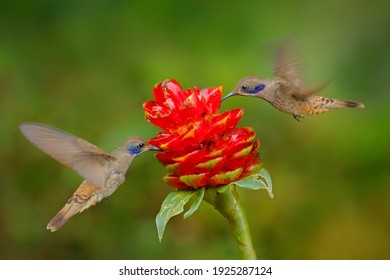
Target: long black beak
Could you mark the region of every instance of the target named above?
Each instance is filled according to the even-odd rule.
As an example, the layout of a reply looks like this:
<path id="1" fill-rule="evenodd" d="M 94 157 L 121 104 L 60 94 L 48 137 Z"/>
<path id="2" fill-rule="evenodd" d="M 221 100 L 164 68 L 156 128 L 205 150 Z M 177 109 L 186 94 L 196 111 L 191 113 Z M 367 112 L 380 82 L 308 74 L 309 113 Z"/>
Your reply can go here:
<path id="1" fill-rule="evenodd" d="M 224 97 L 222 98 L 220 102 L 221 102 L 228 98 L 237 94 L 237 92 L 235 91 L 233 91 L 231 92 Z"/>
<path id="2" fill-rule="evenodd" d="M 157 151 L 161 152 L 164 151 L 164 150 L 154 146 L 150 146 L 150 150 L 153 151 Z"/>

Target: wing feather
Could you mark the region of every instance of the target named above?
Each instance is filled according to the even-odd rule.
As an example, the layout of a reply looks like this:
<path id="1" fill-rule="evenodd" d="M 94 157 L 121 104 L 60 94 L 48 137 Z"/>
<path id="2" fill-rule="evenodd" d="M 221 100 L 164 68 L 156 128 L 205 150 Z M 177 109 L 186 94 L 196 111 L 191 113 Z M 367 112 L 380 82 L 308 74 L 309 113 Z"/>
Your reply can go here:
<path id="1" fill-rule="evenodd" d="M 108 176 L 107 167 L 110 162 L 117 159 L 96 146 L 82 139 L 76 137 L 64 131 L 47 125 L 35 123 L 24 123 L 20 125 L 21 131 L 30 142 L 62 164 L 74 170 L 84 178 L 92 182 L 99 187 L 104 187 Z"/>
<path id="2" fill-rule="evenodd" d="M 293 54 L 292 47 L 288 42 L 280 46 L 277 52 L 276 62 L 274 68 L 275 72 L 274 75 L 278 77 L 282 78 L 288 81 L 292 84 L 299 89 L 301 89 L 304 87 L 303 74 L 303 68 L 301 63 L 297 56 Z"/>

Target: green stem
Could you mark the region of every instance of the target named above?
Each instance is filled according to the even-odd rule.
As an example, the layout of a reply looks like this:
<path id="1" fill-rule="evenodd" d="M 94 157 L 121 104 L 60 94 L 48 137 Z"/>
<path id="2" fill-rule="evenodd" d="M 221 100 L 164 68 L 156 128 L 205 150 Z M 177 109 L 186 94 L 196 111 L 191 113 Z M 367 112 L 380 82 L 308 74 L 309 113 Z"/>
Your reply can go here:
<path id="1" fill-rule="evenodd" d="M 239 198 L 236 190 L 234 186 L 231 185 L 226 188 L 221 189 L 213 188 L 207 189 L 204 196 L 204 200 L 210 204 L 213 205 L 216 210 L 223 215 L 231 226 L 233 231 L 234 236 L 238 246 L 240 252 L 241 258 L 247 260 L 252 259 L 256 259 L 256 254 L 253 246 L 249 227 L 243 207 Z"/>

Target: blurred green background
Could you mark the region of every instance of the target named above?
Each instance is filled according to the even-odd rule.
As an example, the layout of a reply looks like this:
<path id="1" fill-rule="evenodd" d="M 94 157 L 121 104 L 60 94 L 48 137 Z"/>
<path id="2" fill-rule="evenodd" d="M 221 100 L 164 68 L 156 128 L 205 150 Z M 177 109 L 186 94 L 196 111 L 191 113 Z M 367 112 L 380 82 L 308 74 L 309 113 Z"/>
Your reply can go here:
<path id="1" fill-rule="evenodd" d="M 173 189 L 161 180 L 166 172 L 150 153 L 137 159 L 129 170 L 126 182 L 110 199 L 74 217 L 55 234 L 45 229 L 47 223 L 62 207 L 81 181 L 76 173 L 60 165 L 28 142 L 17 127 L 23 121 L 41 122 L 59 127 L 110 151 L 131 134 L 150 139 L 159 130 L 144 120 L 142 103 L 152 98 L 152 87 L 165 78 L 176 78 L 185 88 L 194 86 L 207 87 L 223 84 L 226 95 L 241 77 L 249 75 L 270 76 L 273 72 L 272 44 L 286 38 L 298 38 L 308 70 L 308 80 L 313 83 L 332 78 L 332 83 L 322 94 L 326 96 L 365 103 L 365 110 L 341 110 L 307 118 L 301 123 L 277 111 L 264 101 L 245 98 L 232 98 L 223 103 L 221 111 L 241 107 L 246 109 L 240 125 L 253 126 L 261 143 L 260 151 L 265 165 L 273 177 L 275 199 L 270 199 L 266 192 L 239 191 L 246 209 L 258 257 L 262 259 L 390 259 L 390 96 L 388 83 L 390 78 L 390 1 L 338 1 L 106 1 L 0 1 L 0 137 L 1 168 L 0 181 L 0 259 L 238 259 L 239 255 L 228 226 L 220 215 L 205 203 L 188 221 L 176 216 L 168 225 L 163 241 L 159 244 L 155 224 L 155 217 L 165 196 Z"/>

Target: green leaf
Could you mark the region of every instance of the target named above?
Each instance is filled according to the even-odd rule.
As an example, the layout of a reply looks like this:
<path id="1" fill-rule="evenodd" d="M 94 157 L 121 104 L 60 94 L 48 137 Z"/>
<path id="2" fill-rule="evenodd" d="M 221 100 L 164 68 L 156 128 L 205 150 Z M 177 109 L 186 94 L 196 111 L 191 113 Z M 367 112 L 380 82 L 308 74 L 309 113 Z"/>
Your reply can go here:
<path id="1" fill-rule="evenodd" d="M 201 187 L 199 191 L 196 192 L 198 193 L 193 203 L 190 208 L 184 215 L 184 219 L 186 219 L 190 217 L 198 208 L 203 199 L 205 191 L 205 190 L 204 186 L 202 189 Z"/>
<path id="2" fill-rule="evenodd" d="M 262 168 L 259 173 L 259 175 L 265 182 L 267 186 L 267 190 L 270 197 L 273 198 L 273 194 L 272 189 L 273 189 L 272 185 L 272 181 L 269 172 L 264 168 Z"/>
<path id="3" fill-rule="evenodd" d="M 159 241 L 161 242 L 164 233 L 165 227 L 168 222 L 172 217 L 181 213 L 184 211 L 184 205 L 190 200 L 192 196 L 196 194 L 199 191 L 187 190 L 177 190 L 170 193 L 163 202 L 160 210 L 156 217 L 156 224 L 158 233 Z"/>
<path id="4" fill-rule="evenodd" d="M 267 190 L 270 197 L 273 198 L 272 187 L 272 181 L 270 175 L 266 169 L 264 168 L 263 168 L 251 175 L 233 183 L 231 183 L 235 185 L 242 188 L 254 190 L 262 189 L 266 189 Z"/>

